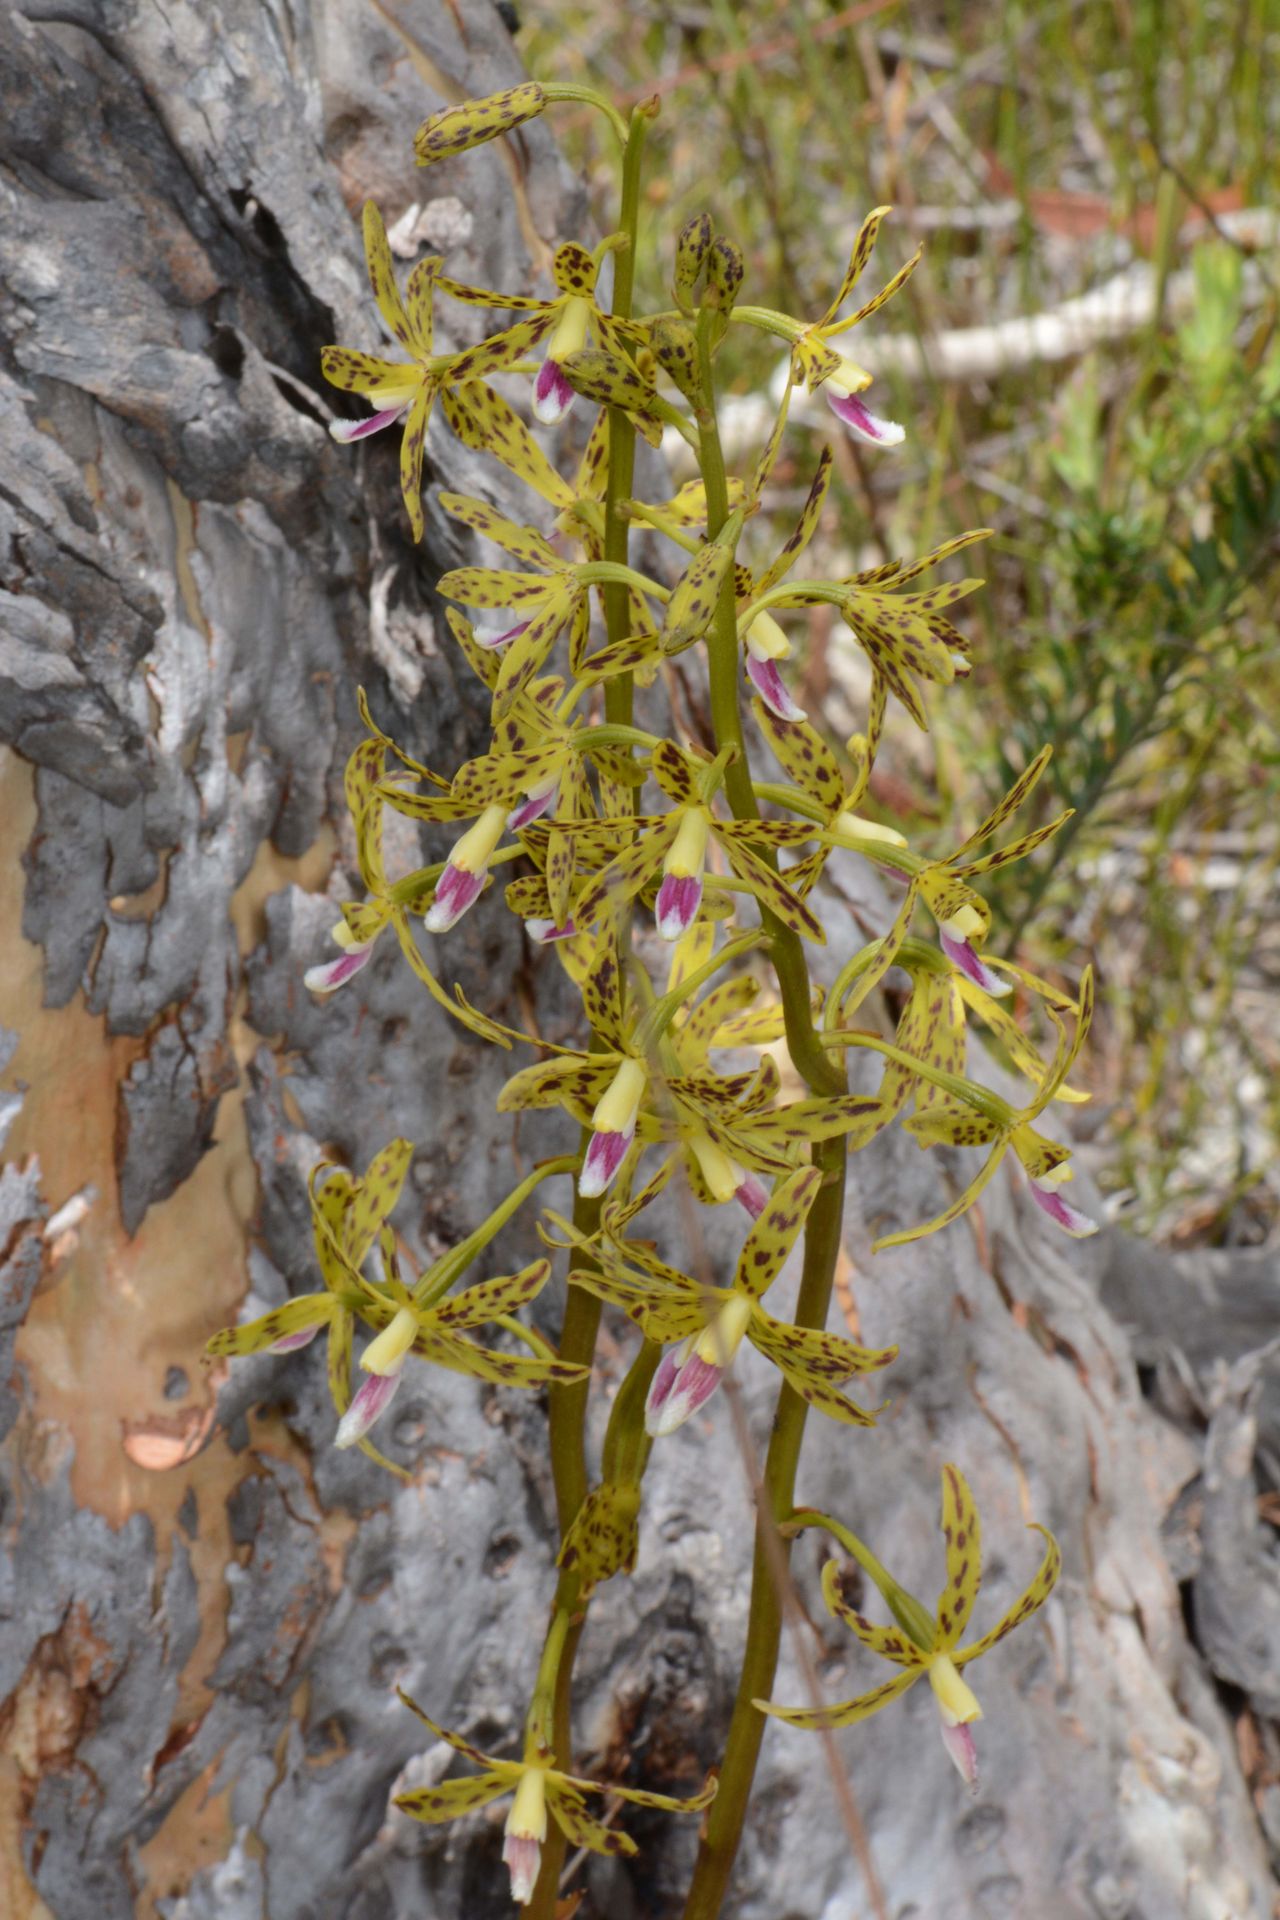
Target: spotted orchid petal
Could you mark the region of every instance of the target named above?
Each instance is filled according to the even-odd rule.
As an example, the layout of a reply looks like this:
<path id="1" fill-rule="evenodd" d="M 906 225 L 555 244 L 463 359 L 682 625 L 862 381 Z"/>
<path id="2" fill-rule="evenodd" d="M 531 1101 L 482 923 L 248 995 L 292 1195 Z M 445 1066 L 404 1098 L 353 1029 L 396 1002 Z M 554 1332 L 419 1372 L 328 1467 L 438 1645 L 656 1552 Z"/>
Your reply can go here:
<path id="1" fill-rule="evenodd" d="M 580 351 L 585 345 L 593 306 L 592 300 L 580 294 L 573 294 L 564 300 L 561 315 L 551 336 L 543 363 L 535 380 L 533 395 L 533 413 L 542 424 L 556 425 L 567 415 L 576 397 L 575 390 L 566 376 L 562 363 L 572 354 Z"/>
<path id="2" fill-rule="evenodd" d="M 578 1185 L 579 1194 L 585 1198 L 595 1198 L 603 1194 L 616 1178 L 634 1138 L 634 1121 L 630 1128 L 595 1132 L 586 1153 Z"/>
<path id="3" fill-rule="evenodd" d="M 768 1190 L 756 1175 L 744 1172 L 741 1182 L 735 1190 L 735 1197 L 753 1220 L 758 1220 L 766 1207 L 769 1197 Z"/>
<path id="4" fill-rule="evenodd" d="M 673 1432 L 703 1406 L 715 1392 L 732 1363 L 751 1317 L 751 1303 L 744 1295 L 734 1293 L 706 1327 L 665 1352 L 654 1377 L 646 1402 L 645 1427 L 653 1438 Z"/>
<path id="5" fill-rule="evenodd" d="M 900 444 L 905 439 L 905 429 L 899 424 L 875 415 L 867 408 L 856 394 L 840 392 L 833 377 L 825 385 L 823 390 L 832 409 L 845 425 L 860 439 L 870 444 L 880 446 L 892 446 Z"/>
<path id="6" fill-rule="evenodd" d="M 706 1403 L 719 1386 L 725 1370 L 719 1366 L 702 1360 L 692 1353 L 682 1360 L 683 1346 L 667 1349 L 654 1376 L 646 1402 L 645 1427 L 651 1437 L 660 1437 L 677 1429 Z"/>
<path id="7" fill-rule="evenodd" d="M 791 723 L 805 719 L 805 713 L 792 699 L 782 679 L 779 662 L 791 655 L 791 642 L 769 611 L 761 611 L 752 619 L 745 632 L 745 669 L 748 679 L 768 710 L 780 720 Z"/>
<path id="8" fill-rule="evenodd" d="M 525 1905 L 531 1900 L 540 1867 L 541 1849 L 547 1830 L 546 1779 L 544 1768 L 530 1766 L 521 1775 L 506 1826 L 502 1858 L 510 1873 L 512 1899 L 519 1905 Z"/>
<path id="9" fill-rule="evenodd" d="M 659 889 L 655 910 L 656 927 L 660 937 L 670 943 L 681 939 L 694 924 L 702 901 L 703 885 L 701 876 L 680 876 L 668 874 L 664 878 Z"/>
<path id="10" fill-rule="evenodd" d="M 621 1062 L 608 1088 L 594 1108 L 591 1123 L 593 1131 L 579 1179 L 578 1190 L 583 1198 L 597 1198 L 604 1193 L 617 1175 L 634 1138 L 640 1104 L 647 1087 L 647 1074 L 640 1062 L 628 1058 Z"/>
<path id="11" fill-rule="evenodd" d="M 943 1719 L 940 1726 L 942 1741 L 948 1756 L 971 1791 L 977 1791 L 979 1769 L 976 1745 L 971 1728 L 968 1724 L 950 1725 Z"/>
<path id="12" fill-rule="evenodd" d="M 475 901 L 484 887 L 485 872 L 466 872 L 450 862 L 446 867 L 437 885 L 435 897 L 425 919 L 426 930 L 433 933 L 440 933 L 450 930 Z"/>
<path id="13" fill-rule="evenodd" d="M 554 807 L 559 792 L 560 774 L 558 770 L 545 779 L 534 784 L 523 798 L 507 815 L 506 826 L 510 831 L 518 831 L 544 815 Z"/>
<path id="14" fill-rule="evenodd" d="M 298 1351 L 308 1346 L 317 1336 L 321 1329 L 321 1322 L 317 1321 L 313 1324 L 291 1333 L 286 1334 L 270 1344 L 266 1351 L 281 1354 Z"/>
<path id="15" fill-rule="evenodd" d="M 710 815 L 703 807 L 690 807 L 683 813 L 677 833 L 663 859 L 663 878 L 659 888 L 655 910 L 657 930 L 661 938 L 672 943 L 681 939 L 692 929 L 702 903 L 704 867 L 710 828 Z"/>

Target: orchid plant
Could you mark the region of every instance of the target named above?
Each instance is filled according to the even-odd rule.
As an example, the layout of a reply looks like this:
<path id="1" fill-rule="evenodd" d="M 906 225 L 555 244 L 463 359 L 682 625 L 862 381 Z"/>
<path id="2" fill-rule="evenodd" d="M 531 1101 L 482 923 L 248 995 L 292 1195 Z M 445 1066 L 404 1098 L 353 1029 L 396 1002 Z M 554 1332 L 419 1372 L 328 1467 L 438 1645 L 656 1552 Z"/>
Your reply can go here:
<path id="1" fill-rule="evenodd" d="M 408 1366 L 440 1366 L 494 1385 L 546 1390 L 560 1537 L 556 1586 L 518 1760 L 491 1757 L 418 1711 L 431 1733 L 480 1771 L 402 1794 L 397 1804 L 419 1820 L 448 1820 L 513 1791 L 504 1849 L 514 1900 L 538 1920 L 553 1920 L 565 1845 L 630 1854 L 636 1843 L 586 1809 L 589 1794 L 704 1817 L 686 1920 L 718 1914 L 742 1827 L 766 1713 L 801 1728 L 846 1726 L 884 1707 L 927 1672 L 953 1759 L 975 1781 L 977 1703 L 960 1670 L 1041 1605 L 1059 1573 L 1053 1539 L 1029 1592 L 984 1639 L 960 1648 L 979 1580 L 977 1511 L 959 1469 L 942 1469 L 948 1584 L 930 1616 L 843 1523 L 790 1505 L 808 1407 L 856 1430 L 877 1413 L 842 1389 L 894 1360 L 825 1329 L 842 1232 L 845 1158 L 899 1121 L 925 1150 L 943 1143 L 987 1149 L 979 1174 L 943 1214 L 880 1242 L 888 1246 L 949 1226 L 1013 1152 L 1046 1219 L 1071 1235 L 1095 1229 L 1061 1194 L 1071 1155 L 1036 1126 L 1053 1101 L 1081 1098 L 1066 1082 L 1090 1024 L 1089 976 L 1072 997 L 985 949 L 991 919 L 977 886 L 985 873 L 1032 852 L 1067 816 L 982 853 L 1032 791 L 1048 755 L 1034 759 L 998 808 L 953 851 L 923 850 L 876 814 L 870 783 L 891 698 L 923 729 L 931 699 L 967 675 L 971 643 L 948 615 L 980 582 L 913 583 L 985 536 L 982 531 L 836 579 L 797 573 L 818 528 L 835 463 L 824 446 L 798 521 L 765 565 L 742 551 L 783 445 L 796 385 L 825 393 L 839 427 L 884 450 L 905 437 L 862 399 L 871 382 L 842 344 L 905 284 L 917 254 L 868 299 L 859 292 L 888 208 L 866 215 L 831 303 L 816 322 L 740 302 L 742 255 L 704 214 L 676 237 L 669 310 L 632 312 L 648 100 L 625 118 L 589 88 L 528 84 L 433 115 L 415 139 L 421 166 L 506 134 L 565 98 L 602 111 L 622 161 L 620 223 L 594 250 L 569 240 L 553 254 L 550 294 L 473 287 L 420 259 L 400 291 L 381 212 L 363 210 L 370 285 L 390 339 L 384 353 L 326 348 L 325 376 L 372 411 L 333 424 L 342 443 L 401 427 L 401 486 L 413 538 L 424 537 L 423 454 L 430 412 L 529 489 L 536 525 L 515 523 L 478 498 L 438 491 L 437 506 L 510 564 L 478 556 L 438 580 L 453 641 L 492 704 L 488 749 L 449 774 L 422 765 L 377 726 L 362 692 L 365 733 L 345 779 L 361 884 L 333 931 L 337 952 L 305 975 L 317 995 L 351 988 L 385 930 L 439 1006 L 481 1042 L 530 1052 L 501 1091 L 499 1112 L 562 1111 L 578 1128 L 578 1146 L 533 1168 L 470 1234 L 419 1273 L 391 1220 L 414 1150 L 393 1139 L 362 1177 L 322 1164 L 310 1181 L 319 1289 L 214 1338 L 215 1354 L 297 1350 L 326 1329 L 337 1446 L 357 1445 L 389 1467 L 370 1438 Z M 846 1705 L 782 1708 L 768 1701 L 783 1619 L 774 1560 L 758 1551 L 740 1693 L 716 1779 L 684 1799 L 577 1778 L 572 1763 L 571 1671 L 583 1615 L 596 1586 L 635 1567 L 642 1485 L 652 1446 L 708 1404 L 746 1340 L 781 1374 L 760 1525 L 783 1536 L 820 1524 L 871 1575 L 895 1623 L 879 1625 L 846 1603 L 834 1559 L 822 1578 L 827 1606 L 898 1675 Z M 572 1047 L 518 1031 L 439 982 L 415 928 L 443 940 L 502 875 L 502 900 L 579 996 L 583 1028 Z M 871 669 L 867 725 L 838 754 L 791 679 L 793 642 L 777 615 L 831 605 Z M 776 336 L 790 356 L 776 421 L 754 460 L 729 475 L 717 425 L 717 358 L 731 327 Z M 866 860 L 905 891 L 888 930 L 838 961 L 825 996 L 811 980 L 808 955 L 827 941 L 816 893 L 826 869 Z M 731 1273 L 673 1266 L 634 1223 L 675 1182 L 690 1207 L 727 1207 L 741 1246 Z M 598 1477 L 589 1475 L 583 1432 L 603 1309 L 628 1316 L 642 1340 L 612 1407 Z M 545 1255 L 514 1274 L 462 1282 L 502 1227 L 549 1181 L 572 1182 L 572 1209 L 544 1213 Z M 694 451 L 699 476 L 661 500 L 636 493 L 635 434 L 675 433 Z M 1017 1108 L 966 1073 L 969 1015 L 989 1029 L 1030 1089 Z M 392 880 L 382 851 L 387 810 L 443 839 L 434 862 Z M 437 352 L 432 322 L 437 298 L 504 317 L 476 346 Z M 891 967 L 909 984 L 892 1042 L 853 1021 Z M 521 1317 L 564 1255 L 566 1294 L 556 1347 Z M 667 694 L 679 658 L 706 725 L 674 738 Z M 1004 1002 L 1039 998 L 1059 1043 L 1047 1062 Z M 790 1321 L 767 1313 L 763 1299 L 802 1242 L 802 1283 Z M 851 1093 L 847 1063 L 856 1048 L 883 1056 L 879 1088 Z M 667 564 L 632 565 L 635 528 L 666 544 Z M 914 928 L 923 907 L 937 939 Z"/>

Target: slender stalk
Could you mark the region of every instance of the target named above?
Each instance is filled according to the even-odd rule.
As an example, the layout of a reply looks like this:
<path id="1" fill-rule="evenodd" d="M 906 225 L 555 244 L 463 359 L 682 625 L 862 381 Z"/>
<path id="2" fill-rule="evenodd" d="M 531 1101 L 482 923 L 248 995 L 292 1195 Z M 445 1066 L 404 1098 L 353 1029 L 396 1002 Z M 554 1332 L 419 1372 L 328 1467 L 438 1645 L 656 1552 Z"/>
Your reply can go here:
<path id="1" fill-rule="evenodd" d="M 550 1699 L 550 1747 L 558 1765 L 567 1766 L 571 1752 L 571 1696 L 573 1667 L 586 1615 L 578 1570 L 560 1571 L 529 1719 L 530 1736 L 535 1732 L 534 1713 L 537 1709 L 539 1730 L 547 1725 L 547 1703 Z M 615 1397 L 602 1449 L 603 1479 L 617 1484 L 639 1486 L 649 1459 L 652 1443 L 644 1428 L 644 1409 L 648 1390 L 661 1355 L 660 1345 L 645 1339 Z M 562 1831 L 551 1823 L 544 1843 L 538 1879 L 522 1920 L 554 1920 L 566 1844 Z M 575 1288 L 571 1297 L 580 1296 L 583 1290 Z"/>
<path id="2" fill-rule="evenodd" d="M 717 751 L 732 743 L 739 751 L 725 773 L 725 792 L 737 820 L 759 819 L 760 815 L 749 764 L 739 705 L 740 667 L 732 569 L 722 585 L 708 642 L 710 704 Z M 762 917 L 770 938 L 782 998 L 788 1047 L 796 1067 L 813 1093 L 843 1092 L 848 1084 L 843 1070 L 824 1051 L 812 1024 L 810 982 L 801 939 L 762 905 Z M 704 307 L 697 326 L 700 396 L 697 412 L 701 470 L 706 493 L 708 538 L 716 538 L 729 514 L 727 473 L 717 425 L 710 330 L 711 316 Z"/>
<path id="3" fill-rule="evenodd" d="M 560 1535 L 563 1541 L 589 1488 L 585 1452 L 585 1419 L 590 1381 L 570 1385 L 553 1385 L 548 1389 L 550 1453 Z M 593 1360 L 601 1312 L 601 1301 L 581 1288 L 569 1288 L 558 1351 L 559 1358 L 589 1368 Z M 582 1198 L 576 1191 L 572 1217 L 575 1228 L 588 1239 L 599 1229 L 600 1200 Z M 590 1133 L 584 1128 L 582 1144 L 584 1154 Z M 579 1256 L 582 1265 L 591 1265 L 590 1257 L 584 1254 Z"/>
<path id="4" fill-rule="evenodd" d="M 684 1920 L 717 1920 L 742 1836 L 765 1720 L 752 1703 L 772 1691 L 783 1621 L 783 1600 L 778 1575 L 789 1563 L 790 1543 L 768 1537 L 790 1513 L 808 1406 L 787 1383 L 781 1388 L 765 1466 L 757 1528 L 746 1645 L 715 1801 L 710 1808 L 684 1912 Z M 709 641 L 710 700 L 717 750 L 733 741 L 740 755 L 726 771 L 725 789 L 737 818 L 759 817 L 739 710 L 739 648 L 731 573 L 720 595 Z M 825 1326 L 841 1239 L 845 1183 L 845 1144 L 839 1139 L 814 1147 L 814 1160 L 827 1176 L 809 1215 L 795 1324 L 813 1329 Z M 813 1093 L 843 1092 L 848 1084 L 844 1070 L 824 1049 L 812 1023 L 809 974 L 801 940 L 762 907 L 782 995 L 788 1045 L 794 1063 Z M 704 310 L 698 325 L 700 386 L 699 429 L 710 538 L 719 531 L 728 515 L 727 477 L 716 419 L 709 317 Z"/>
<path id="5" fill-rule="evenodd" d="M 588 1382 L 579 1387 L 551 1389 L 549 1416 L 553 1478 L 562 1541 L 589 1490 L 584 1446 Z M 623 150 L 619 231 L 625 239 L 614 254 L 613 314 L 621 319 L 631 316 L 638 236 L 641 168 L 645 136 L 657 103 L 643 103 L 632 112 Z M 582 1629 L 581 1578 L 576 1572 L 560 1573 L 550 1629 L 559 1636 L 558 1621 L 566 1620 L 556 1653 L 553 1676 L 552 1745 L 558 1764 L 568 1765 L 572 1749 L 571 1712 L 572 1673 Z M 609 455 L 606 482 L 603 559 L 625 569 L 629 561 L 630 524 L 618 508 L 631 497 L 634 483 L 635 430 L 624 411 L 609 409 Z M 583 1289 L 571 1288 L 563 1324 L 559 1355 L 589 1366 L 594 1355 L 602 1303 Z M 524 1920 L 554 1920 L 566 1838 L 553 1822 L 544 1845 L 538 1879 Z M 625 640 L 630 631 L 629 589 L 617 576 L 601 585 L 608 642 Z M 630 728 L 633 715 L 633 677 L 629 673 L 605 683 L 605 719 L 607 726 Z M 575 1200 L 574 1225 L 588 1236 L 599 1227 L 600 1202 Z M 637 1409 L 625 1381 L 612 1410 L 609 1433 L 624 1412 L 633 1422 Z M 637 1408 L 642 1439 L 645 1383 Z M 648 1448 L 635 1445 L 642 1473 Z M 647 1342 L 631 1374 L 646 1360 Z M 538 1678 L 543 1683 L 546 1656 Z"/>
<path id="6" fill-rule="evenodd" d="M 720 1913 L 741 1838 L 766 1719 L 752 1703 L 772 1692 L 783 1622 L 783 1601 L 771 1562 L 776 1557 L 764 1532 L 789 1518 L 808 1407 L 788 1384 L 782 1385 L 764 1471 L 761 1510 L 758 1514 L 747 1636 L 736 1699 L 724 1753 L 717 1796 L 710 1808 L 684 1910 L 684 1920 L 715 1920 Z M 816 1145 L 813 1158 L 828 1176 L 811 1210 L 807 1225 L 802 1279 L 795 1316 L 796 1325 L 820 1328 L 826 1321 L 843 1222 L 845 1145 L 841 1139 Z M 776 1543 L 789 1566 L 790 1541 Z"/>
<path id="7" fill-rule="evenodd" d="M 650 113 L 639 107 L 632 114 L 623 155 L 619 230 L 627 239 L 614 256 L 613 315 L 624 320 L 631 317 L 638 236 L 641 164 Z M 630 527 L 620 508 L 632 495 L 634 483 L 635 429 L 627 415 L 617 407 L 609 408 L 609 450 L 605 502 L 604 559 L 626 566 L 628 560 Z M 630 630 L 630 610 L 627 589 L 619 581 L 604 584 L 603 595 L 607 635 L 611 644 L 626 638 Z M 633 679 L 629 673 L 605 683 L 605 714 L 609 723 L 629 725 L 633 709 Z"/>

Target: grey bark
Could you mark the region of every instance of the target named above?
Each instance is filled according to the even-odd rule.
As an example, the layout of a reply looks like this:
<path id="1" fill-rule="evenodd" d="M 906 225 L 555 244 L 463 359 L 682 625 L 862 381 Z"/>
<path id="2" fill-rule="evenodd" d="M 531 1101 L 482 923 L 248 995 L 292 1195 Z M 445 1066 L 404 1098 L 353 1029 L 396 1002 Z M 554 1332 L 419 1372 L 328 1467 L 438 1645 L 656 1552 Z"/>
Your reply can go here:
<path id="1" fill-rule="evenodd" d="M 378 342 L 353 215 L 371 193 L 393 220 L 414 202 L 456 276 L 519 287 L 545 245 L 583 230 L 583 199 L 541 123 L 423 177 L 412 169 L 411 131 L 441 97 L 489 92 L 520 77 L 502 20 L 487 5 L 325 0 L 31 0 L 0 18 L 0 729 L 35 783 L 22 927 L 38 949 L 43 1013 L 13 1004 L 40 1046 L 86 1034 L 112 1072 L 98 1167 L 48 1190 L 60 1150 L 44 1081 L 76 1064 L 19 1053 L 0 1114 L 22 1150 L 0 1177 L 0 1422 L 6 1430 L 0 1659 L 9 1908 L 76 1920 L 158 1912 L 173 1920 L 482 1920 L 506 1913 L 498 1815 L 428 1830 L 387 1811 L 395 1783 L 439 1779 L 450 1760 L 394 1702 L 394 1684 L 495 1751 L 516 1740 L 553 1578 L 543 1410 L 532 1399 L 434 1375 L 401 1391 L 386 1448 L 414 1477 L 402 1488 L 361 1457 L 336 1453 L 320 1356 L 256 1360 L 201 1383 L 201 1320 L 100 1458 L 93 1397 L 137 1355 L 94 1346 L 94 1330 L 158 1234 L 217 1237 L 208 1168 L 253 1171 L 254 1195 L 238 1255 L 247 1312 L 314 1285 L 304 1178 L 322 1152 L 359 1167 L 395 1132 L 420 1143 L 398 1225 L 423 1251 L 458 1239 L 532 1150 L 492 1108 L 510 1063 L 443 1020 L 391 949 L 326 1005 L 300 988 L 356 875 L 340 797 L 359 684 L 407 747 L 447 771 L 484 739 L 483 706 L 437 632 L 432 579 L 463 554 L 431 499 L 438 483 L 506 498 L 499 473 L 432 431 L 425 548 L 409 545 L 391 448 L 337 449 L 326 435 L 319 347 Z M 801 1494 L 860 1528 L 924 1596 L 937 1585 L 936 1471 L 955 1458 L 974 1482 L 989 1550 L 980 1628 L 1017 1593 L 1036 1560 L 1031 1515 L 1058 1531 L 1067 1573 L 1045 1616 L 982 1663 L 984 1784 L 970 1805 L 948 1772 L 924 1689 L 843 1744 L 893 1916 L 1221 1917 L 1270 1914 L 1277 1887 L 1231 1722 L 1251 1701 L 1265 1742 L 1275 1709 L 1274 1568 L 1257 1514 L 1253 1424 L 1262 1360 L 1213 1385 L 1217 1359 L 1238 1360 L 1272 1331 L 1262 1262 L 1248 1283 L 1187 1259 L 1135 1289 L 1132 1247 L 1063 1247 L 1011 1186 L 990 1189 L 981 1245 L 969 1228 L 872 1260 L 870 1238 L 942 1205 L 956 1166 L 894 1137 L 852 1163 L 850 1249 L 864 1337 L 903 1345 L 874 1434 L 811 1427 Z M 650 1477 L 637 1575 L 598 1594 L 582 1651 L 576 1760 L 618 1780 L 680 1792 L 718 1758 L 745 1618 L 751 1500 L 724 1411 L 661 1444 Z M 773 1726 L 730 1908 L 742 1920 L 832 1920 L 869 1911 L 812 1742 Z M 552 1023 L 569 1012 L 497 904 L 483 901 L 438 956 L 477 1003 L 513 1019 L 531 983 Z M 679 1910 L 694 1824 L 641 1815 L 636 1864 L 592 1863 L 586 1913 L 658 1919 Z M 823 1616 L 814 1642 L 835 1698 L 873 1681 Z M 68 1327 L 90 1331 L 69 1396 L 42 1363 Z M 740 1376 L 757 1439 L 766 1430 L 773 1382 L 746 1354 Z M 621 1377 L 629 1336 L 611 1324 L 601 1384 Z M 864 936 L 833 897 L 830 951 Z M 796 1564 L 811 1605 L 821 1550 L 806 1539 Z M 334 852 L 291 884 L 327 824 Z M 789 1654 L 777 1697 L 802 1698 Z M 241 1148 L 220 1130 L 243 1100 Z M 528 1246 L 527 1223 L 495 1255 Z"/>

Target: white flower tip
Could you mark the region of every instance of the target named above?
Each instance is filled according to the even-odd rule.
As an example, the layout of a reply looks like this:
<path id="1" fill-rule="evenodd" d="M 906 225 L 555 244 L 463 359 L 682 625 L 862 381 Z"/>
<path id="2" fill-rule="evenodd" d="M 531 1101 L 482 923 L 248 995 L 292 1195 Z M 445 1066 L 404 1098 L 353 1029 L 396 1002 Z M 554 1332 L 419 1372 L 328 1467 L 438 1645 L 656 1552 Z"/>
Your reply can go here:
<path id="1" fill-rule="evenodd" d="M 976 1792 L 979 1775 L 977 1751 L 970 1724 L 948 1725 L 944 1720 L 941 1724 L 941 1735 L 947 1754 L 971 1792 Z"/>
<path id="2" fill-rule="evenodd" d="M 540 1866 L 540 1844 L 536 1838 L 507 1834 L 501 1858 L 510 1871 L 512 1900 L 519 1905 L 527 1905 L 532 1897 Z"/>

